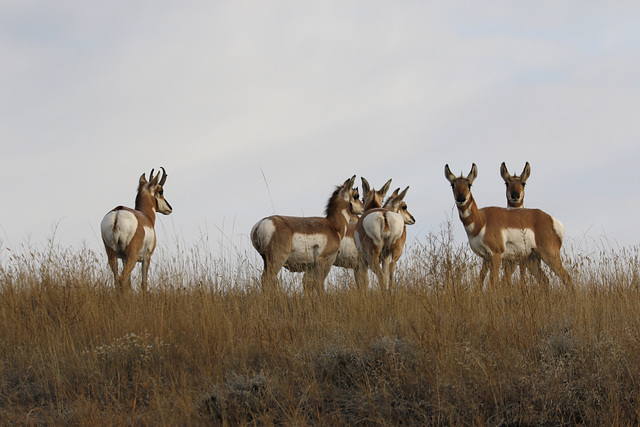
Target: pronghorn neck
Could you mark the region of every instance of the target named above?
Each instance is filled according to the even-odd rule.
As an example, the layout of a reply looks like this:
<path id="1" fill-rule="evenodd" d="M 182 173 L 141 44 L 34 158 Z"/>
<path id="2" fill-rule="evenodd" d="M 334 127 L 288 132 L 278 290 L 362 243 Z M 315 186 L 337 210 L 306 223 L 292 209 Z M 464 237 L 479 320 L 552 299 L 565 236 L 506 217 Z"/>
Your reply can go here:
<path id="1" fill-rule="evenodd" d="M 337 208 L 329 213 L 326 217 L 334 226 L 340 237 L 342 239 L 346 233 L 351 217 L 351 213 L 348 205 L 341 208 Z"/>
<path id="2" fill-rule="evenodd" d="M 136 197 L 135 206 L 135 210 L 144 213 L 148 217 L 152 224 L 155 224 L 156 213 L 157 207 L 157 202 L 154 196 L 151 195 L 148 190 L 144 188 L 140 188 Z"/>
<path id="3" fill-rule="evenodd" d="M 466 233 L 470 236 L 476 236 L 484 228 L 485 222 L 484 218 L 481 214 L 479 208 L 470 192 L 466 202 L 462 205 L 457 204 L 460 219 L 464 226 Z"/>
<path id="4" fill-rule="evenodd" d="M 524 204 L 523 202 L 523 198 L 517 203 L 513 203 L 508 197 L 508 202 L 507 204 L 509 208 L 523 208 Z"/>

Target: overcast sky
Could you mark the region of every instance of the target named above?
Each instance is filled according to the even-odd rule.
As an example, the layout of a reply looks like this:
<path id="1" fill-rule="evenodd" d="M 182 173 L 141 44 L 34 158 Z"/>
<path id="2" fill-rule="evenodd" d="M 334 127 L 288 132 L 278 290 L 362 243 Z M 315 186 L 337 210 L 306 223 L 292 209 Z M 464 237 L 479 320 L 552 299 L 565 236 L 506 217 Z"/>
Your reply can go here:
<path id="1" fill-rule="evenodd" d="M 18 248 L 26 242 L 44 244 L 57 223 L 56 239 L 65 247 L 83 243 L 102 251 L 98 227 L 103 215 L 118 204 L 133 206 L 139 175 L 164 165 L 168 174 L 164 195 L 174 208 L 173 215 L 157 219 L 165 243 L 178 237 L 188 245 L 202 239 L 250 248 L 246 237 L 255 221 L 272 214 L 319 216 L 335 186 L 353 175 L 364 176 L 376 189 L 392 177 L 392 188 L 410 186 L 406 200 L 417 221 L 410 229 L 410 239 L 419 240 L 453 217 L 456 240 L 466 241 L 443 170 L 447 162 L 455 173 L 468 173 L 474 161 L 480 171 L 473 188 L 477 204 L 506 206 L 505 189 L 498 170 L 504 160 L 512 173 L 520 173 L 527 160 L 532 166 L 524 205 L 539 208 L 564 221 L 567 239 L 575 246 L 604 240 L 614 248 L 638 245 L 640 238 L 640 172 L 640 3 L 604 1 L 348 1 L 150 1 L 6 1 L 0 2 L 0 204 L 0 240 L 3 248 Z"/>

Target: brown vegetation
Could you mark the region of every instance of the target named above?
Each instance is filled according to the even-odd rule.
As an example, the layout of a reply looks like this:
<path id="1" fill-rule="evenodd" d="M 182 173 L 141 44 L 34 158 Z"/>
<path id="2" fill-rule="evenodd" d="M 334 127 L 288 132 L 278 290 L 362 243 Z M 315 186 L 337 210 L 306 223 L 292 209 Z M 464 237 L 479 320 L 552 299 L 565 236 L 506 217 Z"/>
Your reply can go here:
<path id="1" fill-rule="evenodd" d="M 573 293 L 554 280 L 549 291 L 542 290 L 531 277 L 509 288 L 485 289 L 475 285 L 479 264 L 464 242 L 454 243 L 448 228 L 411 245 L 397 267 L 397 289 L 390 295 L 350 290 L 350 275 L 335 271 L 327 282 L 332 285 L 326 295 L 303 295 L 285 272 L 285 290 L 266 294 L 259 290 L 260 267 L 253 254 L 238 255 L 239 260 L 222 260 L 196 246 L 171 257 L 159 253 L 151 267 L 151 293 L 115 294 L 104 256 L 85 248 L 67 249 L 51 244 L 43 249 L 2 250 L 0 271 L 0 418 L 7 424 L 133 424 L 146 425 L 257 424 L 264 425 L 371 424 L 498 425 L 521 424 L 552 425 L 583 423 L 600 425 L 640 423 L 640 286 L 638 250 L 606 250 L 587 255 L 574 253 L 565 262 L 576 286 Z"/>

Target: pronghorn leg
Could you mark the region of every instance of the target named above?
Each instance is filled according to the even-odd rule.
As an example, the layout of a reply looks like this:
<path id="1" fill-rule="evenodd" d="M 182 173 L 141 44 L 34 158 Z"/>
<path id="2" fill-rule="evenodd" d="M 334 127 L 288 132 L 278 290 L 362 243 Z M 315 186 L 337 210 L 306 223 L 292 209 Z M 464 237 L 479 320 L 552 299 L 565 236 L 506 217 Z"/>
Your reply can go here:
<path id="1" fill-rule="evenodd" d="M 548 287 L 549 281 L 541 266 L 541 259 L 539 255 L 534 252 L 529 257 L 525 264 L 526 268 L 534 277 L 539 283 L 543 284 Z"/>
<path id="2" fill-rule="evenodd" d="M 524 283 L 526 275 L 526 272 L 528 268 L 528 264 L 526 260 L 520 262 L 519 265 L 520 283 Z"/>
<path id="3" fill-rule="evenodd" d="M 136 264 L 136 259 L 134 258 L 128 257 L 123 260 L 123 268 L 122 273 L 120 278 L 121 284 L 120 291 L 127 291 L 131 290 L 131 274 Z"/>
<path id="4" fill-rule="evenodd" d="M 484 282 L 484 281 L 489 270 L 489 262 L 487 259 L 483 258 L 482 266 L 479 275 L 479 280 L 480 286 L 483 286 Z"/>
<path id="5" fill-rule="evenodd" d="M 274 245 L 274 250 L 261 255 L 264 262 L 264 268 L 262 278 L 262 286 L 263 290 L 272 289 L 277 289 L 278 285 L 277 276 L 287 260 L 290 252 L 290 247 L 286 248 L 281 245 Z"/>
<path id="6" fill-rule="evenodd" d="M 379 263 L 373 263 L 369 265 L 371 269 L 377 277 L 378 279 L 378 284 L 381 290 L 384 291 L 386 290 L 385 285 L 385 281 L 383 269 L 381 267 Z"/>
<path id="7" fill-rule="evenodd" d="M 142 276 L 141 287 L 142 291 L 145 292 L 147 291 L 147 278 L 149 266 L 150 256 L 148 255 L 143 258 L 141 269 Z"/>
<path id="8" fill-rule="evenodd" d="M 263 256 L 264 265 L 263 272 L 261 278 L 261 285 L 263 291 L 274 289 L 277 287 L 277 275 L 282 266 L 275 267 L 271 262 L 267 260 L 266 256 Z"/>
<path id="9" fill-rule="evenodd" d="M 528 257 L 527 262 L 527 267 L 534 277 L 539 284 L 541 286 L 547 290 L 549 289 L 549 280 L 547 276 L 543 270 L 541 266 L 541 262 L 540 257 L 535 254 L 533 254 Z"/>
<path id="10" fill-rule="evenodd" d="M 383 283 L 381 283 L 381 288 L 385 291 L 389 291 L 391 282 L 390 279 L 390 271 L 391 257 L 390 255 L 385 257 L 382 260 L 382 271 Z"/>
<path id="11" fill-rule="evenodd" d="M 490 279 L 490 283 L 493 288 L 497 287 L 499 283 L 499 275 L 501 263 L 501 256 L 498 254 L 494 254 L 490 260 L 489 273 Z"/>
<path id="12" fill-rule="evenodd" d="M 573 289 L 573 285 L 572 280 L 569 274 L 563 266 L 561 258 L 559 251 L 558 253 L 551 254 L 545 258 L 542 258 L 545 262 L 555 274 L 559 276 L 559 277 L 566 287 Z"/>
<path id="13" fill-rule="evenodd" d="M 112 271 L 114 278 L 114 285 L 115 289 L 119 289 L 120 283 L 119 285 L 118 268 L 118 260 L 114 251 L 110 248 L 105 246 L 107 254 L 108 260 L 108 264 Z"/>
<path id="14" fill-rule="evenodd" d="M 395 283 L 394 274 L 397 260 L 390 256 L 389 258 L 388 273 L 388 279 L 389 291 L 391 291 L 395 290 Z"/>
<path id="15" fill-rule="evenodd" d="M 318 273 L 316 277 L 316 289 L 321 293 L 326 293 L 325 284 L 326 278 L 328 275 L 333 264 L 332 261 L 323 260 L 316 269 Z"/>
<path id="16" fill-rule="evenodd" d="M 354 272 L 355 286 L 357 290 L 361 291 L 367 289 L 369 282 L 368 273 L 368 269 L 363 261 L 359 260 L 354 267 Z"/>
<path id="17" fill-rule="evenodd" d="M 515 270 L 515 264 L 513 261 L 509 260 L 503 260 L 502 263 L 503 275 L 503 279 L 505 283 L 509 286 L 512 286 L 512 276 Z"/>

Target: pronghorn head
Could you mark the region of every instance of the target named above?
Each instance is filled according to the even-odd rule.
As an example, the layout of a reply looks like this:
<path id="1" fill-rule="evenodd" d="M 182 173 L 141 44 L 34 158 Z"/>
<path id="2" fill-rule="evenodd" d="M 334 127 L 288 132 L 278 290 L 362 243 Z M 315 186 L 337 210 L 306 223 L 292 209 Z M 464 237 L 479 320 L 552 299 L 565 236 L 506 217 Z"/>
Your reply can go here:
<path id="1" fill-rule="evenodd" d="M 168 202 L 164 198 L 163 186 L 166 180 L 167 176 L 166 172 L 162 166 L 162 177 L 160 180 L 160 172 L 154 176 L 153 174 L 154 169 L 151 170 L 150 175 L 150 179 L 148 182 L 143 172 L 139 180 L 138 194 L 136 200 L 136 206 L 141 202 L 141 198 L 145 196 L 152 197 L 155 201 L 155 211 L 167 215 L 172 212 L 172 208 Z"/>
<path id="2" fill-rule="evenodd" d="M 384 208 L 388 209 L 401 215 L 403 218 L 405 224 L 410 225 L 415 224 L 415 219 L 412 214 L 408 211 L 407 203 L 403 200 L 409 188 L 408 187 L 400 193 L 399 192 L 400 188 L 397 188 L 387 200 L 384 205 Z"/>
<path id="3" fill-rule="evenodd" d="M 327 217 L 336 211 L 339 211 L 343 209 L 348 209 L 344 212 L 349 216 L 353 214 L 358 215 L 362 213 L 362 203 L 359 199 L 359 195 L 357 189 L 353 189 L 353 185 L 356 177 L 355 175 L 351 178 L 346 180 L 342 185 L 337 187 L 328 202 L 325 211 Z"/>
<path id="4" fill-rule="evenodd" d="M 523 172 L 519 175 L 510 175 L 506 166 L 505 162 L 501 163 L 500 173 L 506 185 L 506 192 L 507 202 L 509 207 L 522 207 L 524 200 L 524 188 L 527 180 L 530 175 L 530 166 L 528 162 L 526 162 Z"/>
<path id="5" fill-rule="evenodd" d="M 461 175 L 457 178 L 450 170 L 448 164 L 445 167 L 445 177 L 451 184 L 456 204 L 460 207 L 464 206 L 471 198 L 471 193 L 470 189 L 473 182 L 477 176 L 477 167 L 474 162 L 470 172 L 466 178 Z"/>
<path id="6" fill-rule="evenodd" d="M 383 201 L 385 196 L 389 189 L 392 180 L 390 178 L 379 191 L 372 188 L 366 179 L 363 177 L 361 178 L 362 182 L 364 203 L 364 209 L 365 211 L 370 209 L 382 207 Z"/>
<path id="7" fill-rule="evenodd" d="M 359 191 L 357 187 L 353 187 L 350 194 L 350 203 L 351 207 L 350 208 L 352 220 L 356 219 L 355 222 L 357 222 L 358 216 L 364 213 L 364 205 L 359 195 Z"/>

